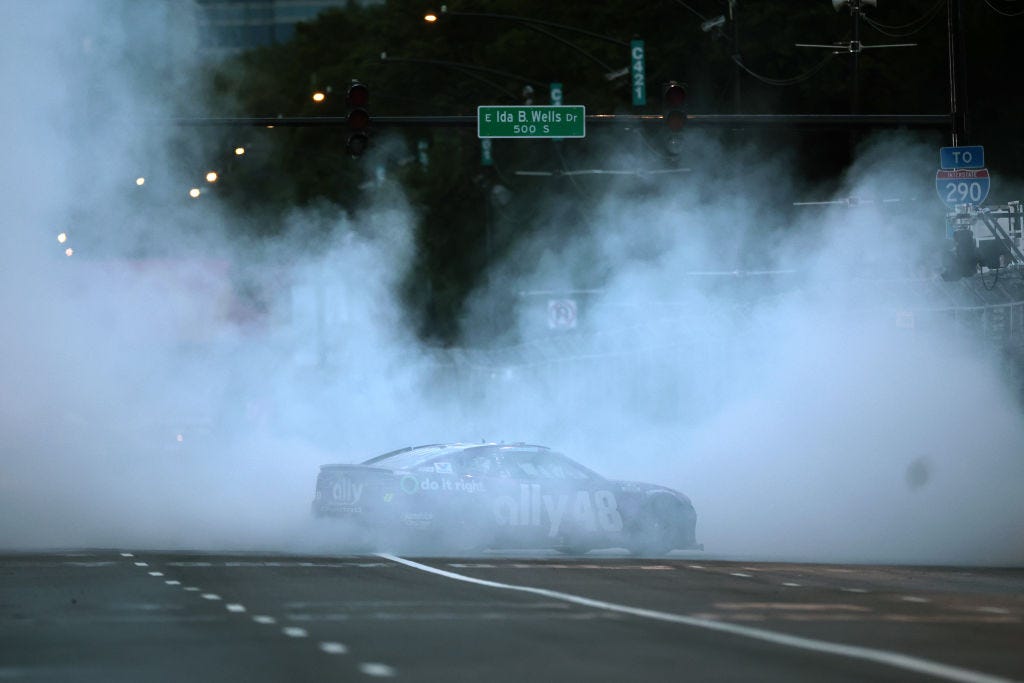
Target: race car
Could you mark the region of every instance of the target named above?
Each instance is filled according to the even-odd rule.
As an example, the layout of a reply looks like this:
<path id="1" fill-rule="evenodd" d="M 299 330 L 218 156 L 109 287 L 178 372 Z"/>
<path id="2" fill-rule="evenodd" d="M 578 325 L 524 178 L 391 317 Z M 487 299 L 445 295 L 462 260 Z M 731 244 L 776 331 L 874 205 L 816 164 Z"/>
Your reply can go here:
<path id="1" fill-rule="evenodd" d="M 357 465 L 327 464 L 320 467 L 312 509 L 315 516 L 348 520 L 347 533 L 380 549 L 414 546 L 418 549 L 464 552 L 487 549 L 550 549 L 577 554 L 600 548 L 625 548 L 637 555 L 660 555 L 674 549 L 702 549 L 695 539 L 696 515 L 692 502 L 680 492 L 656 485 L 608 480 L 566 456 L 541 445 L 484 443 L 480 444 L 436 444 L 402 448 L 369 459 Z"/>

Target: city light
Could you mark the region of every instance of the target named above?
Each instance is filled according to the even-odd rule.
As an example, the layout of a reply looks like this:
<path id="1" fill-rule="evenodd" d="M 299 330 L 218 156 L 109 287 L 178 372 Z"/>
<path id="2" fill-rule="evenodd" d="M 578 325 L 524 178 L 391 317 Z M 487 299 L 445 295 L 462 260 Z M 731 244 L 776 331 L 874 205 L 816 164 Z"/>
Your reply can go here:
<path id="1" fill-rule="evenodd" d="M 312 94 L 312 98 L 314 102 L 319 103 L 324 101 L 326 96 L 323 92 L 317 91 Z"/>
<path id="2" fill-rule="evenodd" d="M 205 176 L 206 181 L 209 183 L 213 183 L 217 181 L 219 177 L 217 172 L 210 170 Z"/>
<path id="3" fill-rule="evenodd" d="M 189 192 L 189 196 L 193 198 L 197 198 L 200 196 L 201 192 L 199 188 L 192 188 Z"/>
<path id="4" fill-rule="evenodd" d="M 424 20 L 429 23 L 435 23 L 438 19 L 436 14 L 431 12 L 424 16 Z"/>
<path id="5" fill-rule="evenodd" d="M 143 186 L 145 182 L 145 178 L 140 176 L 140 177 L 136 178 L 135 182 L 137 186 Z"/>
<path id="6" fill-rule="evenodd" d="M 74 250 L 72 248 L 68 247 L 65 251 L 65 255 L 69 257 L 73 255 L 74 254 Z"/>
<path id="7" fill-rule="evenodd" d="M 66 242 L 67 238 L 67 236 L 65 232 L 60 232 L 57 237 L 57 241 L 62 244 Z"/>
<path id="8" fill-rule="evenodd" d="M 240 146 L 235 148 L 234 153 L 236 156 L 240 156 L 244 155 L 246 151 L 244 147 Z"/>

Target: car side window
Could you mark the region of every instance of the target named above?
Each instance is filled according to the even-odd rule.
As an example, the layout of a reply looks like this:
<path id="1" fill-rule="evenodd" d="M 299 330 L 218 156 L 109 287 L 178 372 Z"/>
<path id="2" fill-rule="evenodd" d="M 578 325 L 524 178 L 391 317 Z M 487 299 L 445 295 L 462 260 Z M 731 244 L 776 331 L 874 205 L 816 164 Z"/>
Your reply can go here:
<path id="1" fill-rule="evenodd" d="M 493 454 L 484 452 L 485 453 L 473 453 L 464 459 L 461 465 L 461 470 L 463 474 L 474 476 L 498 476 L 498 467 Z"/>

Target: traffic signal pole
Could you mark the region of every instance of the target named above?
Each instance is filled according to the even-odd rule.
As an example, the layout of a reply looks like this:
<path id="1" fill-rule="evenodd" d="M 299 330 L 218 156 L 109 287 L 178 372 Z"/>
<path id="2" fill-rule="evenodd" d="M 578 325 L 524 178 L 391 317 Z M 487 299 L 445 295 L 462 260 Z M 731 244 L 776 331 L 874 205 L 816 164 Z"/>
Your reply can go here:
<path id="1" fill-rule="evenodd" d="M 827 129 L 894 128 L 930 129 L 946 131 L 950 130 L 951 120 L 949 114 L 883 114 L 879 115 L 851 114 L 781 114 L 777 115 L 737 114 L 691 114 L 687 113 L 685 127 L 769 128 L 788 127 Z M 348 118 L 343 116 L 259 116 L 255 117 L 193 117 L 172 119 L 171 123 L 184 126 L 213 127 L 335 127 L 348 125 Z M 477 127 L 477 115 L 423 115 L 419 116 L 372 116 L 369 128 L 408 127 Z M 663 114 L 592 114 L 585 117 L 587 126 L 665 126 Z"/>
<path id="2" fill-rule="evenodd" d="M 965 75 L 965 42 L 962 27 L 963 22 L 962 7 L 962 0 L 947 0 L 947 18 L 949 86 L 952 147 L 956 147 L 967 140 L 969 133 L 967 121 L 967 105 Z"/>

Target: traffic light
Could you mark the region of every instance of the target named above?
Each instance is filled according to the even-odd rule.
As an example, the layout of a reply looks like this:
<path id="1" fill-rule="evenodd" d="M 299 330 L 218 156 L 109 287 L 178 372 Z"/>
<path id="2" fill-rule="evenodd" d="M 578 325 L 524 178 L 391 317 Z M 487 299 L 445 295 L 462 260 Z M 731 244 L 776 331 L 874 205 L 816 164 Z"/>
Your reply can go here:
<path id="1" fill-rule="evenodd" d="M 675 81 L 671 81 L 664 86 L 662 94 L 663 108 L 663 118 L 671 131 L 676 132 L 682 130 L 686 122 L 685 104 L 686 100 L 686 89 L 684 85 Z"/>
<path id="2" fill-rule="evenodd" d="M 368 112 L 369 96 L 368 86 L 354 79 L 346 95 L 346 104 L 349 109 L 347 120 L 350 133 L 346 143 L 346 151 L 354 158 L 360 157 L 368 146 L 368 135 L 367 131 L 371 117 Z"/>

